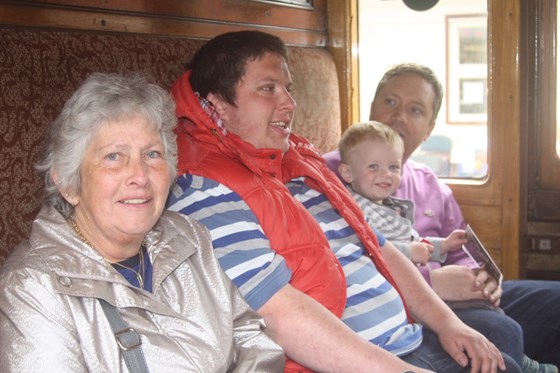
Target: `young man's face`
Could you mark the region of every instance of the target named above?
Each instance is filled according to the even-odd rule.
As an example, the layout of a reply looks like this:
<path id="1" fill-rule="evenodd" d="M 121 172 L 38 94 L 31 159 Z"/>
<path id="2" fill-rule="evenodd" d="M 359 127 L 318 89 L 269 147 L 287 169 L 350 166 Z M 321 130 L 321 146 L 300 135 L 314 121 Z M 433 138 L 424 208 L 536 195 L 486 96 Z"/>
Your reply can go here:
<path id="1" fill-rule="evenodd" d="M 378 202 L 392 195 L 397 189 L 400 183 L 401 177 L 402 148 L 398 149 L 390 145 L 383 141 L 374 139 L 367 139 L 359 143 L 352 152 L 346 164 L 341 164 L 339 170 L 342 177 L 352 188 L 357 193 L 373 201 Z"/>
<path id="2" fill-rule="evenodd" d="M 391 78 L 380 90 L 371 105 L 370 114 L 370 120 L 375 120 L 383 123 L 393 128 L 403 139 L 405 147 L 403 162 L 407 160 L 417 147 L 430 136 L 435 124 L 433 109 L 435 94 L 431 85 L 420 76 L 412 72 Z"/>
<path id="3" fill-rule="evenodd" d="M 245 74 L 236 85 L 236 107 L 211 94 L 207 97 L 214 104 L 227 130 L 237 135 L 257 148 L 267 148 L 278 149 L 285 153 L 289 147 L 288 140 L 296 108 L 296 104 L 290 93 L 292 82 L 287 63 L 283 57 L 273 54 L 267 53 L 261 58 L 247 62 Z"/>

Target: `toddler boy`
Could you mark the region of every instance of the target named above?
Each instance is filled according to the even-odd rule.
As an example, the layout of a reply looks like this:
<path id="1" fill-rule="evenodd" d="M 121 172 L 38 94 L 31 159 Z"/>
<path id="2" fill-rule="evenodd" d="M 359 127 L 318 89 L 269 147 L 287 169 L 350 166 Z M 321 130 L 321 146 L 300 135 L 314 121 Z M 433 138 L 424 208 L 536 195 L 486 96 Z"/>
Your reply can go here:
<path id="1" fill-rule="evenodd" d="M 466 243 L 465 230 L 455 230 L 446 238 L 432 237 L 420 238 L 418 234 L 413 228 L 414 206 L 412 201 L 399 199 L 392 196 L 399 186 L 401 175 L 401 168 L 404 149 L 403 140 L 393 129 L 378 122 L 371 121 L 353 125 L 344 133 L 339 144 L 339 150 L 341 157 L 339 172 L 351 193 L 364 212 L 369 224 L 394 244 L 397 248 L 418 265 L 425 265 L 432 261 L 445 261 L 447 252 L 461 248 Z"/>

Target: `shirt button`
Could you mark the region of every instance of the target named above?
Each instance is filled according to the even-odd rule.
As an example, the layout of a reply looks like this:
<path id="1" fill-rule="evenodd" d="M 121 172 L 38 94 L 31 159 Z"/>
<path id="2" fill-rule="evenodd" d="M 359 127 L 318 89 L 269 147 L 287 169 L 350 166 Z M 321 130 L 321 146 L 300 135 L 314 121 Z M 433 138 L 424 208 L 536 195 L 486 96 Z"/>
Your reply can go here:
<path id="1" fill-rule="evenodd" d="M 58 280 L 63 286 L 67 287 L 71 287 L 72 285 L 72 280 L 69 278 L 65 276 L 60 276 L 59 275 Z"/>
<path id="2" fill-rule="evenodd" d="M 425 216 L 432 217 L 434 216 L 434 211 L 430 209 L 426 210 L 425 209 L 424 214 Z"/>

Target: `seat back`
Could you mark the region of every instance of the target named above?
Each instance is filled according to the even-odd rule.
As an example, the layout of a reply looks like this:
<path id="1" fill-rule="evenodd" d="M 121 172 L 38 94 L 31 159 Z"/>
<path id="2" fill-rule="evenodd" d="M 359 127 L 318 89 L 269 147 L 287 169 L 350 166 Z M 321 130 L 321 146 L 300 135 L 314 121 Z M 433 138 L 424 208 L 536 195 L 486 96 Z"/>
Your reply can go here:
<path id="1" fill-rule="evenodd" d="M 0 265 L 17 243 L 28 236 L 32 221 L 39 210 L 43 183 L 34 172 L 33 165 L 38 159 L 45 128 L 56 118 L 66 101 L 89 74 L 95 72 L 132 73 L 139 72 L 149 75 L 165 89 L 169 89 L 176 78 L 182 74 L 184 64 L 204 42 L 203 40 L 172 37 L 163 37 L 137 34 L 84 31 L 64 31 L 2 26 L 0 30 L 0 79 L 2 91 L 0 98 Z M 324 48 L 289 47 L 289 62 L 295 90 L 294 96 L 298 104 L 294 125 L 294 131 L 307 137 L 323 151 L 334 149 L 340 137 L 340 106 L 336 70 L 332 56 Z"/>

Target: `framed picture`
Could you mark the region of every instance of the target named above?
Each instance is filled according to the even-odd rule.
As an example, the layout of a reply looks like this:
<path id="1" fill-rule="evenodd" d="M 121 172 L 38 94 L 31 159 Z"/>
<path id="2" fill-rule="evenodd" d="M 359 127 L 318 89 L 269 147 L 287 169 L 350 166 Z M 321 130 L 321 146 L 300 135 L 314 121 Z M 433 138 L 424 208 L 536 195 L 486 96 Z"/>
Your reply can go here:
<path id="1" fill-rule="evenodd" d="M 447 102 L 447 122 L 451 124 L 455 123 L 465 124 L 486 123 L 488 102 L 487 93 L 487 15 L 482 15 L 446 16 L 446 37 L 447 46 L 446 50 L 447 82 L 446 92 Z"/>
<path id="2" fill-rule="evenodd" d="M 312 0 L 248 0 L 250 1 L 280 5 L 294 7 L 308 9 L 313 9 L 313 7 Z"/>

